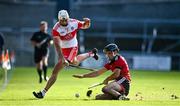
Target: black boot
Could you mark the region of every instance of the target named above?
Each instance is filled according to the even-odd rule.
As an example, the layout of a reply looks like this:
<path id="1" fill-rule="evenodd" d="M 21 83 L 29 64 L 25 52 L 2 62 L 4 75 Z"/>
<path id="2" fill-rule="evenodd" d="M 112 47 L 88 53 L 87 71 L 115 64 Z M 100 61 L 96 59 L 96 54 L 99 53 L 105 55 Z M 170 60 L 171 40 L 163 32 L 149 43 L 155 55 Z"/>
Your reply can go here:
<path id="1" fill-rule="evenodd" d="M 96 60 L 100 59 L 99 58 L 98 53 L 97 55 L 98 49 L 96 48 L 95 47 L 92 51 L 93 55 L 94 54 L 93 58 Z"/>
<path id="2" fill-rule="evenodd" d="M 37 98 L 42 99 L 44 97 L 41 91 L 37 92 L 33 92 L 33 95 Z"/>

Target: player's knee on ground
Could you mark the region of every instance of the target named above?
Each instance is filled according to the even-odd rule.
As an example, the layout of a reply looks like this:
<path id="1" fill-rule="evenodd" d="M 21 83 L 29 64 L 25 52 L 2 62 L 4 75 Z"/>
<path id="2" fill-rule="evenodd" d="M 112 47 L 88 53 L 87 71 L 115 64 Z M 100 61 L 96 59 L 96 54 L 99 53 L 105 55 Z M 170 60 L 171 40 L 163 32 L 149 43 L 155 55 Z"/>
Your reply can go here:
<path id="1" fill-rule="evenodd" d="M 107 94 L 100 94 L 96 95 L 95 99 L 98 100 L 113 100 L 113 97 L 111 95 Z"/>

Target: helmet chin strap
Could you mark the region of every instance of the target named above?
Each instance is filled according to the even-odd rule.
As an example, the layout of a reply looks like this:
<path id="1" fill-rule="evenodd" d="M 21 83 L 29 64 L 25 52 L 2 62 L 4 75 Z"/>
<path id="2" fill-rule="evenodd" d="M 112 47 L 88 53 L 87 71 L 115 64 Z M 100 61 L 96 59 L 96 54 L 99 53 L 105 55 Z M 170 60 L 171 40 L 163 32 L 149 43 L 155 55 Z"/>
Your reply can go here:
<path id="1" fill-rule="evenodd" d="M 120 55 L 116 54 L 111 60 L 109 57 L 109 62 L 110 64 L 117 60 L 118 60 L 118 56 Z"/>

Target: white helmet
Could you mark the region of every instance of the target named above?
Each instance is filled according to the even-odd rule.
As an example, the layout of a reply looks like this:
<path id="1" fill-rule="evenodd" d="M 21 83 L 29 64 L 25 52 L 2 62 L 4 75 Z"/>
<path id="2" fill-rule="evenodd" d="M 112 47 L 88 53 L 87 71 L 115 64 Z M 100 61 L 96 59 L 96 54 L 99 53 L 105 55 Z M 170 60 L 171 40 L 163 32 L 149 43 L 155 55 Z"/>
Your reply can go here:
<path id="1" fill-rule="evenodd" d="M 65 10 L 60 10 L 58 14 L 58 18 L 59 20 L 62 19 L 68 19 L 69 17 L 69 15 L 67 11 Z"/>

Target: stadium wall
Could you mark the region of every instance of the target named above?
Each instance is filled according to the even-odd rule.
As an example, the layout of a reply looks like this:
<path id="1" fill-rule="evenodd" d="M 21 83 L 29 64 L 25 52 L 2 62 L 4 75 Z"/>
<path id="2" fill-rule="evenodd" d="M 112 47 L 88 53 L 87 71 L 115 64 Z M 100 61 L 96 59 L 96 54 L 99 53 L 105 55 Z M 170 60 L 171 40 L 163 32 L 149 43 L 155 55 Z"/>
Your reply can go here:
<path id="1" fill-rule="evenodd" d="M 91 0 L 93 1 L 85 0 L 71 0 L 71 10 L 72 14 L 69 16 L 77 18 L 81 20 L 84 17 L 88 17 L 92 19 L 92 24 L 90 29 L 84 31 L 84 47 L 87 51 L 91 49 L 95 46 L 99 49 L 102 50 L 103 47 L 109 43 L 113 42 L 119 45 L 121 52 L 125 52 L 129 55 L 130 59 L 127 60 L 132 60 L 133 56 L 131 55 L 135 54 L 142 55 L 140 54 L 150 55 L 148 54 L 159 55 L 166 55 L 171 57 L 171 69 L 180 69 L 179 65 L 180 61 L 179 48 L 180 46 L 178 42 L 180 41 L 180 30 L 179 32 L 180 26 L 180 0 L 136 0 L 138 1 L 132 0 L 115 0 L 111 1 L 107 0 Z M 153 37 L 154 30 L 157 30 L 157 36 Z M 96 41 L 93 45 L 91 44 Z M 142 46 L 145 44 L 145 47 Z"/>
<path id="2" fill-rule="evenodd" d="M 33 57 L 33 48 L 31 45 L 30 39 L 33 33 L 34 32 L 39 30 L 39 24 L 41 20 L 47 21 L 49 26 L 49 31 L 47 32 L 51 33 L 51 27 L 52 29 L 54 22 L 53 24 L 55 13 L 56 7 L 56 3 L 52 2 L 40 2 L 36 1 L 30 2 L 29 1 L 23 2 L 12 2 L 8 1 L 6 2 L 0 2 L 0 12 L 1 15 L 0 20 L 0 32 L 4 33 L 5 39 L 5 48 L 15 52 L 16 58 L 16 66 L 34 66 Z M 54 61 L 54 55 L 51 55 L 50 60 L 50 65 L 53 65 Z M 51 48 L 52 54 L 54 54 L 54 49 Z"/>

